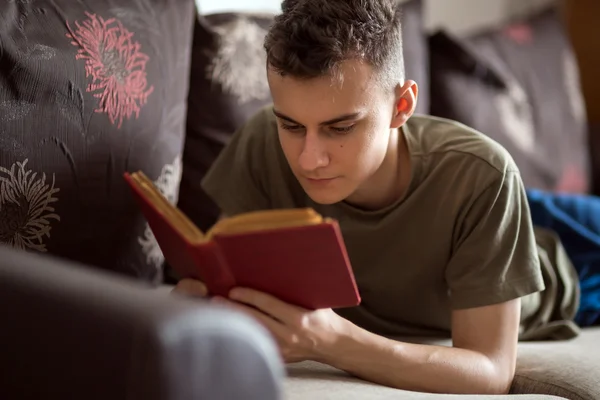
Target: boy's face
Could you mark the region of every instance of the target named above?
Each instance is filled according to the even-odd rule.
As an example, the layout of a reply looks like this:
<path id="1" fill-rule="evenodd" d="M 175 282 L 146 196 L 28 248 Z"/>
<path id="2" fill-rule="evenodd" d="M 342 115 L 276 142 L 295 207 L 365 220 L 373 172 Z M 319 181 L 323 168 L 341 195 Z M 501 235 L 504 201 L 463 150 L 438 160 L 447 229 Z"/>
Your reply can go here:
<path id="1" fill-rule="evenodd" d="M 370 182 L 379 170 L 390 148 L 390 137 L 393 130 L 401 126 L 412 113 L 414 98 L 409 99 L 408 112 L 398 113 L 397 105 L 401 97 L 409 96 L 406 89 L 386 90 L 377 82 L 370 66 L 358 61 L 347 61 L 341 67 L 343 81 L 332 80 L 329 76 L 308 80 L 299 80 L 289 76 L 283 77 L 269 69 L 268 78 L 278 123 L 278 132 L 283 151 L 293 172 L 307 194 L 316 202 L 322 204 L 333 204 L 341 201 L 367 197 L 371 187 Z"/>

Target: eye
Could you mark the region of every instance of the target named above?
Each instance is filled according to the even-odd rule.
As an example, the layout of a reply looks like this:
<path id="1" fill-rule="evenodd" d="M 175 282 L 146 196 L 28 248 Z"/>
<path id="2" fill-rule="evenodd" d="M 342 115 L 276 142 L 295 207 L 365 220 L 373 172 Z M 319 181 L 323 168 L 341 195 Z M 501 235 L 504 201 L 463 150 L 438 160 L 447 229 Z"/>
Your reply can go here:
<path id="1" fill-rule="evenodd" d="M 345 134 L 350 132 L 354 129 L 355 125 L 349 125 L 351 126 L 341 127 L 330 127 L 330 128 L 334 133 L 341 134 Z"/>
<path id="2" fill-rule="evenodd" d="M 280 123 L 281 128 L 288 131 L 293 132 L 298 132 L 303 131 L 304 127 L 300 125 L 292 125 L 290 124 Z"/>

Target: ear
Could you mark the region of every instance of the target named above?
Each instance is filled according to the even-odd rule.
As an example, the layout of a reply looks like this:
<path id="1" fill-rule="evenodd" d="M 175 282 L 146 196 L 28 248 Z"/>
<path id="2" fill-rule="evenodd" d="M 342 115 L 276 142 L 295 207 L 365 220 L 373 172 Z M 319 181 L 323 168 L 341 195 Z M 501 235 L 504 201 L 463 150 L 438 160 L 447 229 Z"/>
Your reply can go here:
<path id="1" fill-rule="evenodd" d="M 415 81 L 408 80 L 402 85 L 398 85 L 395 91 L 395 98 L 393 116 L 391 123 L 391 128 L 394 129 L 398 128 L 404 124 L 414 113 L 416 107 L 418 96 L 418 86 Z"/>

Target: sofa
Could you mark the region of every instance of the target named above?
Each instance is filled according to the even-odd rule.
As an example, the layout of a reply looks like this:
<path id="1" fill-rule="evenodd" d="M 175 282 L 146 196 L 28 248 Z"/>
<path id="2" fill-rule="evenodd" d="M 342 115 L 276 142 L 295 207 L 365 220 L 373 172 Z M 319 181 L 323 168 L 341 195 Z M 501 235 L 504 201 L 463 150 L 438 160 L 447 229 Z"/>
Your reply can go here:
<path id="1" fill-rule="evenodd" d="M 230 313 L 203 302 L 179 298 L 169 293 L 176 279 L 122 177 L 125 171 L 143 170 L 170 202 L 178 205 L 201 230 L 215 223 L 219 211 L 198 184 L 234 131 L 259 108 L 271 102 L 264 74 L 262 40 L 274 15 L 236 12 L 203 15 L 192 0 L 34 0 L 12 0 L 0 3 L 0 287 L 3 324 L 0 335 L 10 347 L 1 353 L 0 398 L 125 398 L 188 399 L 218 398 L 351 399 L 416 399 L 465 397 L 416 393 L 374 385 L 315 362 L 280 365 L 268 334 L 242 315 Z M 419 112 L 457 119 L 491 136 L 509 150 L 517 162 L 527 186 L 552 191 L 593 194 L 590 183 L 597 174 L 590 166 L 587 126 L 575 59 L 556 10 L 552 9 L 458 38 L 445 31 L 429 33 L 424 29 L 422 0 L 401 1 L 407 76 L 420 84 Z M 583 328 L 578 338 L 520 343 L 517 370 L 510 396 L 469 396 L 475 399 L 500 398 L 543 399 L 600 399 L 600 349 L 594 342 L 600 340 L 600 328 Z M 450 345 L 450 338 L 396 338 L 402 340 Z"/>
<path id="2" fill-rule="evenodd" d="M 233 399 L 278 400 L 282 398 L 285 370 L 278 358 L 276 348 L 262 327 L 250 318 L 220 307 L 173 296 L 163 290 L 150 289 L 136 280 L 61 259 L 18 251 L 0 245 L 0 314 L 2 318 L 0 365 L 0 399 L 65 399 L 194 400 Z"/>

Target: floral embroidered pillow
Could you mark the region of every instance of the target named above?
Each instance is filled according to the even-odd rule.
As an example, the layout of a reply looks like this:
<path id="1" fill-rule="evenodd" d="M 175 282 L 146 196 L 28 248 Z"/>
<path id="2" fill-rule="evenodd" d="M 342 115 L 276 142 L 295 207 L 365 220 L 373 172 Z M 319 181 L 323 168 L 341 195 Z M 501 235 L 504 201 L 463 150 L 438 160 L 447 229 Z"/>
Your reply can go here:
<path id="1" fill-rule="evenodd" d="M 20 250 L 43 252 L 156 283 L 162 280 L 163 256 L 122 177 L 125 171 L 142 170 L 152 178 L 170 201 L 177 203 L 180 183 L 194 7 L 194 0 L 109 0 L 95 3 L 66 0 L 8 0 L 0 4 L 0 243 Z"/>

